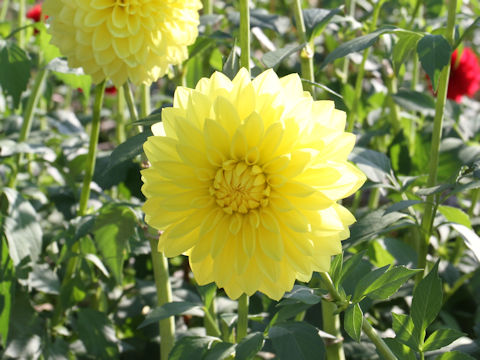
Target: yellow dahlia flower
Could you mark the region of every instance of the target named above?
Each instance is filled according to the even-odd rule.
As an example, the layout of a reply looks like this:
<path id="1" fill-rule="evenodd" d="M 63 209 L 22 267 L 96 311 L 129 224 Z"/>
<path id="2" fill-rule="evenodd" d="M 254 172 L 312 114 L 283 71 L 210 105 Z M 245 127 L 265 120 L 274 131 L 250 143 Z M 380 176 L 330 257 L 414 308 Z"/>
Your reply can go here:
<path id="1" fill-rule="evenodd" d="M 197 27 L 199 23 L 198 11 L 201 7 L 201 0 L 46 0 L 43 5 L 43 9 L 51 24 L 49 31 L 52 35 L 52 43 L 58 46 L 61 52 L 66 56 L 71 67 L 83 67 L 84 71 L 93 77 L 94 82 L 100 82 L 108 76 L 116 86 L 120 86 L 129 78 L 135 84 L 149 84 L 165 74 L 169 65 L 181 64 L 188 56 L 187 46 L 194 42 L 198 34 Z"/>
<path id="2" fill-rule="evenodd" d="M 355 221 L 353 215 L 336 201 L 354 193 L 366 181 L 363 174 L 346 160 L 354 145 L 354 134 L 344 132 L 345 113 L 335 109 L 332 101 L 314 101 L 309 93 L 303 91 L 301 81 L 297 73 L 279 79 L 273 70 L 267 70 L 252 81 L 247 71 L 243 68 L 232 81 L 220 73 L 201 79 L 195 89 L 180 87 L 175 91 L 173 107 L 163 109 L 162 122 L 152 126 L 153 136 L 146 141 L 143 148 L 152 166 L 142 172 L 144 184 L 142 190 L 147 198 L 144 208 L 147 223 L 163 232 L 159 239 L 158 249 L 170 257 L 184 253 L 188 255 L 192 271 L 199 285 L 214 282 L 234 299 L 245 293 L 250 295 L 259 290 L 276 301 L 292 288 L 295 280 L 308 281 L 314 271 L 328 271 L 331 255 L 341 253 L 341 240 L 349 236 L 348 226 Z"/>

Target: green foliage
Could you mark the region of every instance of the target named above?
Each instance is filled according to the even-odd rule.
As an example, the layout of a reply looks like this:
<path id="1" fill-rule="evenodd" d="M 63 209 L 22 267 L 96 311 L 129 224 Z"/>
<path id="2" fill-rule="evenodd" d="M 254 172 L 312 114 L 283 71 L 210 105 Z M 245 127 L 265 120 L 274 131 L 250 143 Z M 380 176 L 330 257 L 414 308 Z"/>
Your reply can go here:
<path id="1" fill-rule="evenodd" d="M 450 61 L 450 56 L 452 51 L 449 42 L 441 35 L 426 35 L 417 43 L 417 53 L 421 64 L 431 80 L 434 91 L 437 91 L 440 73 L 445 66 L 449 65 Z"/>
<path id="2" fill-rule="evenodd" d="M 0 67 L 2 70 L 0 73 L 0 85 L 7 94 L 13 97 L 14 108 L 18 108 L 21 95 L 27 88 L 30 77 L 31 61 L 27 53 L 13 42 L 0 40 Z"/>

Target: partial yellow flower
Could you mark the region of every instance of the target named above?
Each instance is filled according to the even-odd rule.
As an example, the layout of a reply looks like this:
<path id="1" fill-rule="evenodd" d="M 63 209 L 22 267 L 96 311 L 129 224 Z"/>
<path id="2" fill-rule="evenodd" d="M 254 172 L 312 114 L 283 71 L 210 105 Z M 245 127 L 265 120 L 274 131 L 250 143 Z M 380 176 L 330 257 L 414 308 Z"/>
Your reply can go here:
<path id="1" fill-rule="evenodd" d="M 62 54 L 66 56 L 71 67 L 82 67 L 86 73 L 91 75 L 94 81 L 98 83 L 108 77 L 118 88 L 129 78 L 135 84 L 149 84 L 165 74 L 169 66 L 179 64 L 188 58 L 187 46 L 194 42 L 198 34 L 199 15 L 198 11 L 202 6 L 200 0 L 46 0 L 43 5 L 43 10 L 49 17 L 50 26 L 49 31 L 52 35 L 52 43 L 59 47 Z"/>
<path id="2" fill-rule="evenodd" d="M 144 208 L 147 223 L 163 232 L 159 239 L 158 250 L 170 257 L 184 253 L 188 255 L 192 271 L 199 285 L 214 282 L 234 299 L 245 293 L 250 295 L 259 290 L 276 301 L 292 288 L 295 280 L 308 281 L 314 271 L 328 271 L 332 255 L 341 253 L 341 240 L 349 236 L 348 226 L 355 221 L 353 215 L 336 201 L 354 193 L 365 181 L 365 175 L 346 160 L 354 145 L 355 135 L 344 132 L 345 113 L 335 109 L 332 101 L 314 101 L 309 93 L 303 91 L 301 81 L 297 73 L 279 79 L 273 70 L 267 70 L 252 81 L 247 71 L 243 68 L 232 81 L 220 73 L 201 79 L 195 89 L 180 87 L 175 92 L 173 107 L 163 109 L 162 122 L 152 126 L 153 136 L 146 141 L 143 148 L 152 166 L 142 172 L 144 184 L 142 190 L 147 198 Z"/>

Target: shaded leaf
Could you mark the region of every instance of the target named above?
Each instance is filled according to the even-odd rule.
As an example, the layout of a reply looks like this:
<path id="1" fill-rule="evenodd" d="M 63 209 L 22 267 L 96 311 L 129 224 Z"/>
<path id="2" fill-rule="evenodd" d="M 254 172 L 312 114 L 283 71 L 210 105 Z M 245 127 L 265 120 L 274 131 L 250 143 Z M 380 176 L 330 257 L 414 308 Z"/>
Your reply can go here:
<path id="1" fill-rule="evenodd" d="M 81 341 L 82 341 L 90 356 L 104 359 L 117 358 L 118 354 L 117 340 L 113 326 L 106 314 L 89 308 L 83 308 L 78 311 L 78 318 L 76 322 L 76 330 Z"/>
<path id="2" fill-rule="evenodd" d="M 238 360 L 247 360 L 251 359 L 262 349 L 264 341 L 264 337 L 262 333 L 258 332 L 254 332 L 249 334 L 244 338 L 236 345 L 235 354 L 236 352 L 235 359 Z"/>
<path id="3" fill-rule="evenodd" d="M 228 77 L 232 80 L 238 72 L 240 68 L 239 57 L 239 56 L 236 44 L 236 38 L 233 46 L 224 64 L 222 72 Z"/>
<path id="4" fill-rule="evenodd" d="M 422 203 L 422 201 L 416 200 L 404 200 L 397 202 L 390 206 L 385 210 L 385 214 L 391 213 L 392 212 L 401 211 L 406 209 L 412 206 L 417 204 Z"/>
<path id="5" fill-rule="evenodd" d="M 231 343 L 225 342 L 218 342 L 213 344 L 211 348 L 208 350 L 203 358 L 203 360 L 211 360 L 226 359 L 234 353 L 236 345 Z"/>
<path id="6" fill-rule="evenodd" d="M 419 342 L 418 337 L 414 329 L 414 325 L 412 320 L 410 316 L 404 314 L 400 314 L 392 313 L 392 317 L 393 321 L 392 326 L 395 332 L 396 336 L 396 340 L 408 346 L 414 350 L 418 351 L 419 346 Z"/>
<path id="7" fill-rule="evenodd" d="M 339 13 L 343 10 L 343 7 L 339 7 L 331 10 L 325 9 L 316 8 L 306 9 L 302 10 L 306 31 L 307 38 L 309 41 L 316 37 L 320 35 L 323 30 L 328 23 L 333 17 L 335 15 Z"/>
<path id="8" fill-rule="evenodd" d="M 3 90 L 12 97 L 14 103 L 14 107 L 17 108 L 20 101 L 21 95 L 26 89 L 30 78 L 31 62 L 27 53 L 13 42 L 0 40 L 0 85 Z"/>
<path id="9" fill-rule="evenodd" d="M 406 32 L 397 34 L 398 40 L 395 44 L 392 55 L 395 74 L 399 74 L 398 73 L 402 64 L 404 64 L 407 59 L 417 46 L 418 41 L 422 38 L 421 34 L 413 32 Z"/>
<path id="10" fill-rule="evenodd" d="M 304 44 L 294 45 L 296 44 L 290 44 L 282 48 L 277 50 L 271 51 L 263 55 L 262 60 L 266 67 L 270 68 L 274 68 L 278 65 L 285 59 L 294 53 L 300 50 L 304 47 Z"/>
<path id="11" fill-rule="evenodd" d="M 293 359 L 304 360 L 312 359 L 313 360 L 323 359 L 325 356 L 325 345 L 316 328 L 305 322 L 286 322 L 284 323 L 278 323 L 271 328 L 268 333 L 277 355 L 280 360 L 284 359 L 289 360 Z"/>
<path id="12" fill-rule="evenodd" d="M 469 216 L 464 212 L 461 209 L 445 205 L 442 205 L 438 206 L 438 211 L 445 217 L 447 221 L 455 223 L 460 224 L 466 227 L 471 228 L 471 224 Z"/>
<path id="13" fill-rule="evenodd" d="M 120 144 L 115 148 L 110 156 L 107 170 L 112 168 L 127 161 L 130 161 L 143 152 L 143 145 L 149 136 L 153 135 L 150 129 L 146 129 L 146 130 L 140 133 L 129 138 L 124 142 Z M 154 118 L 157 119 L 157 117 Z"/>
<path id="14" fill-rule="evenodd" d="M 209 345 L 213 342 L 219 340 L 213 337 L 207 336 L 186 336 L 177 341 L 172 349 L 168 358 L 170 360 L 202 360 L 204 355 L 206 352 Z"/>
<path id="15" fill-rule="evenodd" d="M 396 339 L 390 338 L 384 338 L 383 340 L 385 341 L 388 346 L 397 357 L 398 359 L 407 360 L 416 360 L 415 352 L 409 347 L 408 346 L 403 344 Z"/>
<path id="16" fill-rule="evenodd" d="M 379 152 L 359 147 L 356 147 L 349 156 L 349 160 L 353 161 L 365 174 L 370 181 L 381 183 L 385 182 L 386 178 L 392 173 L 391 163 L 387 156 Z"/>
<path id="17" fill-rule="evenodd" d="M 435 99 L 430 95 L 424 92 L 418 92 L 413 90 L 401 89 L 393 96 L 394 101 L 400 106 L 410 111 L 418 111 L 424 115 L 428 115 L 432 116 L 435 112 Z"/>
<path id="18" fill-rule="evenodd" d="M 418 42 L 416 50 L 422 67 L 428 75 L 432 83 L 433 90 L 436 92 L 437 90 L 440 73 L 445 66 L 449 65 L 452 51 L 451 47 L 447 40 L 441 35 L 431 35 L 429 34 L 425 36 Z"/>
<path id="19" fill-rule="evenodd" d="M 141 328 L 151 324 L 175 315 L 180 315 L 188 313 L 196 309 L 195 314 L 199 315 L 203 315 L 202 305 L 201 304 L 184 301 L 180 302 L 173 302 L 167 303 L 154 309 L 147 315 L 145 320 L 140 324 L 139 328 Z"/>
<path id="20" fill-rule="evenodd" d="M 436 360 L 475 360 L 474 358 L 467 354 L 457 351 L 451 351 L 449 352 L 443 353 L 442 355 L 436 358 Z"/>

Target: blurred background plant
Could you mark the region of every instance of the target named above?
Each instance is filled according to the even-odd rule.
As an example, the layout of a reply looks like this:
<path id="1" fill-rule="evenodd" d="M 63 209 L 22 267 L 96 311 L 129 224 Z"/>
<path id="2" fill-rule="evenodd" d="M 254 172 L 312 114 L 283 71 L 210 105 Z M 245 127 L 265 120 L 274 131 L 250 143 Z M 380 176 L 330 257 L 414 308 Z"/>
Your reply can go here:
<path id="1" fill-rule="evenodd" d="M 317 99 L 330 99 L 348 114 L 348 129 L 357 135 L 357 145 L 350 158 L 369 178 L 361 190 L 342 202 L 358 219 L 351 229 L 351 237 L 343 242 L 344 254 L 333 259 L 329 282 L 316 274 L 309 284 L 299 283 L 278 303 L 258 292 L 249 299 L 249 335 L 235 345 L 236 304 L 213 286 L 197 286 L 183 255 L 169 260 L 173 304 L 157 307 L 149 240 L 159 237 L 145 226 L 140 208 L 145 199 L 141 192 L 142 145 L 151 133 L 148 126 L 159 121 L 162 107 L 170 106 L 177 85 L 194 87 L 199 79 L 220 70 L 232 78 L 239 69 L 239 9 L 237 1 L 204 1 L 198 39 L 189 48 L 189 58 L 179 67 L 170 67 L 167 75 L 152 84 L 149 94 L 152 111 L 140 111 L 140 122 L 132 122 L 122 87 L 115 92 L 108 82 L 101 117 L 98 151 L 87 212 L 77 216 L 86 162 L 93 103 L 91 78 L 78 69 L 70 69 L 57 48 L 50 44 L 43 16 L 32 13 L 41 2 L 22 0 L 3 0 L 0 6 L 0 206 L 2 227 L 0 253 L 0 349 L 3 358 L 155 358 L 160 356 L 158 321 L 174 315 L 177 341 L 171 353 L 172 359 L 272 358 L 274 353 L 279 359 L 318 358 L 379 359 L 375 345 L 366 336 L 373 326 L 398 358 L 466 359 L 479 357 L 480 306 L 480 236 L 480 106 L 478 90 L 478 76 L 454 77 L 468 54 L 470 69 L 478 69 L 480 1 L 393 0 L 389 1 L 302 1 L 305 34 L 300 31 L 293 1 L 250 1 L 251 71 L 254 77 L 267 68 L 274 68 L 279 76 L 301 72 L 305 89 L 311 90 Z M 342 326 L 327 330 L 323 323 L 328 306 L 338 309 Z M 443 103 L 451 87 L 460 82 L 465 93 Z M 70 258 L 79 263 L 74 277 L 68 277 Z M 141 88 L 134 88 L 134 102 L 141 104 Z M 409 270 L 426 267 L 429 275 Z M 312 62 L 314 74 L 304 72 Z"/>

